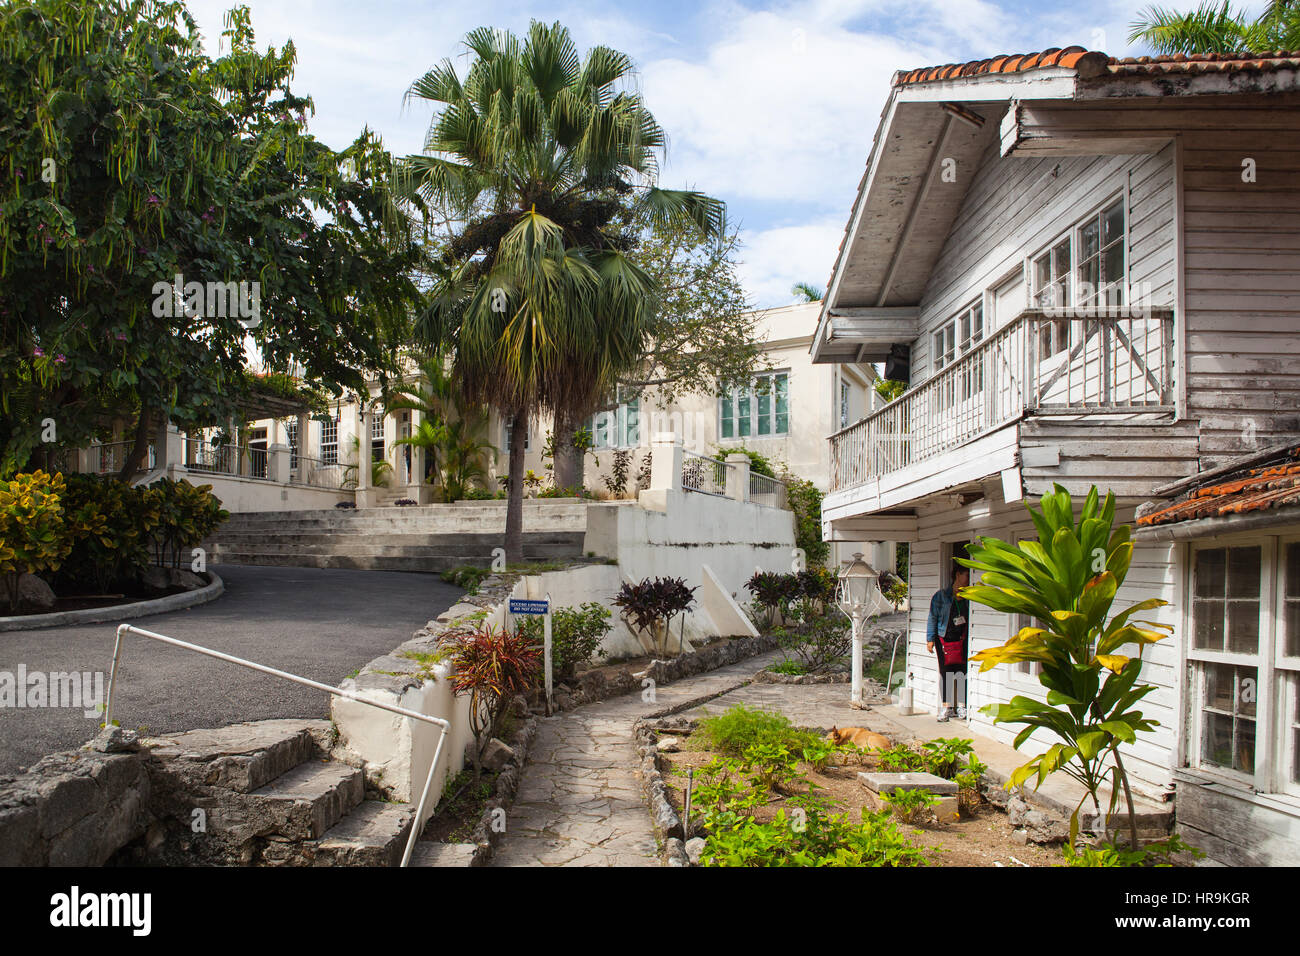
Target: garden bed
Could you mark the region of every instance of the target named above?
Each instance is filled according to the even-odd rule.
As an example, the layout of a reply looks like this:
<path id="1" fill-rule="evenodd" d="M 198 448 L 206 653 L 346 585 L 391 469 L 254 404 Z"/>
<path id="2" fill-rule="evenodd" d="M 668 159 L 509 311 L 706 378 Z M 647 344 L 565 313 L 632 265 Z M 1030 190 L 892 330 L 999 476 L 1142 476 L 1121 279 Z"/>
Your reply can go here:
<path id="1" fill-rule="evenodd" d="M 866 811 L 869 828 L 895 830 L 883 842 L 894 840 L 919 852 L 911 856 L 905 850 L 898 854 L 905 865 L 958 866 L 1056 866 L 1062 863 L 1061 849 L 1026 843 L 1023 831 L 1017 832 L 1003 810 L 984 801 L 977 791 L 966 790 L 959 817 L 940 822 L 931 814 L 915 823 L 905 823 L 880 812 L 870 791 L 859 781 L 858 773 L 881 768 L 878 755 L 845 747 L 832 754 L 822 765 L 796 758 L 790 765 L 794 779 L 749 791 L 763 793 L 760 801 L 738 812 L 759 824 L 788 827 L 806 801 L 810 787 L 822 798 L 827 814 L 846 815 L 848 823 L 858 827 Z M 663 836 L 704 837 L 709 784 L 725 778 L 734 792 L 744 792 L 748 778 L 738 768 L 736 742 L 720 744 L 696 722 L 679 717 L 657 721 L 649 727 L 655 765 L 675 821 L 664 814 Z M 753 745 L 797 749 L 800 740 L 807 743 L 826 737 L 823 728 L 788 728 L 792 735 L 782 743 L 772 736 L 753 737 Z M 687 774 L 695 770 L 690 833 L 682 833 Z M 762 838 L 746 848 L 760 854 L 754 865 L 783 865 L 760 855 L 769 852 Z M 730 759 L 733 771 L 721 778 L 716 771 Z M 669 846 L 669 861 L 682 851 Z M 711 842 L 702 852 L 707 858 L 714 847 Z M 683 845 L 670 839 L 677 849 Z"/>

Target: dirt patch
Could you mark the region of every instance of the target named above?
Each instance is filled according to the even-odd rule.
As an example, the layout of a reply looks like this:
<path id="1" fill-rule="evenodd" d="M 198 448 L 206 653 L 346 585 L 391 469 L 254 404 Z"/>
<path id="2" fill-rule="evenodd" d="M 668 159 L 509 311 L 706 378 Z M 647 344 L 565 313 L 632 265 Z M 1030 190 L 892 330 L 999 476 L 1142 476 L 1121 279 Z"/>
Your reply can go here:
<path id="1" fill-rule="evenodd" d="M 469 842 L 494 792 L 498 774 L 484 771 L 478 780 L 474 781 L 472 768 L 465 768 L 449 781 L 444 789 L 444 796 L 434 814 L 428 819 L 419 839 L 447 843 Z"/>
<path id="2" fill-rule="evenodd" d="M 941 824 L 898 824 L 914 845 L 925 848 L 932 866 L 1059 866 L 1062 862 L 1061 849 L 1024 842 L 1008 823 L 1004 812 L 981 800 L 978 806 L 963 810 L 959 819 Z M 858 781 L 857 774 L 874 766 L 874 758 L 864 755 L 848 765 L 827 767 L 821 772 L 801 763 L 801 770 L 810 782 L 816 785 L 839 812 L 847 812 L 851 819 L 858 819 L 862 809 L 873 810 L 866 788 Z M 701 769 L 720 755 L 711 751 L 692 749 L 690 739 L 684 736 L 660 734 L 661 743 L 676 738 L 684 749 L 674 752 L 659 752 L 663 777 L 671 803 L 680 817 L 683 811 L 688 769 Z M 760 822 L 770 822 L 787 801 L 784 795 L 774 794 L 766 805 L 757 809 L 753 817 Z"/>

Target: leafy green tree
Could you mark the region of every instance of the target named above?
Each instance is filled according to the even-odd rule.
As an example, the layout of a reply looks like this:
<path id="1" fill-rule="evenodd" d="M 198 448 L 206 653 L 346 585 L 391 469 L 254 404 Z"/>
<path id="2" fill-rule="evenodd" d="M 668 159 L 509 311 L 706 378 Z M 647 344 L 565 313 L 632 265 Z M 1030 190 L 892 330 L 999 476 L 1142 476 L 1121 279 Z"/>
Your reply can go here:
<path id="1" fill-rule="evenodd" d="M 1039 536 L 1014 545 L 984 536 L 959 563 L 983 572 L 980 583 L 962 589 L 961 596 L 1004 613 L 1024 615 L 1034 621 L 1000 646 L 974 654 L 982 672 L 998 665 L 1031 661 L 1040 664 L 1039 682 L 1048 690 L 1044 701 L 1017 695 L 1008 703 L 985 706 L 995 721 L 1025 725 L 1013 742 L 1018 750 L 1036 729 L 1044 729 L 1060 740 L 1014 771 L 1007 784 L 1011 789 L 1036 776 L 1035 788 L 1058 769 L 1078 781 L 1086 791 L 1071 818 L 1069 847 L 1076 843 L 1079 810 L 1089 798 L 1096 813 L 1101 814 L 1099 791 L 1109 778 L 1112 792 L 1106 822 L 1115 811 L 1121 790 L 1127 802 L 1131 842 L 1138 847 L 1135 811 L 1119 747 L 1159 725 L 1134 706 L 1156 686 L 1139 683 L 1143 646 L 1163 639 L 1170 625 L 1130 619 L 1136 614 L 1166 605 L 1165 600 L 1146 599 L 1108 617 L 1134 555 L 1129 525 L 1114 526 L 1115 498 L 1110 492 L 1102 502 L 1095 487 L 1088 492 L 1076 521 L 1070 494 L 1059 485 L 1041 498 L 1039 511 L 1025 502 Z M 1138 647 L 1135 658 L 1120 653 L 1128 644 Z"/>
<path id="2" fill-rule="evenodd" d="M 1181 12 L 1155 5 L 1145 8 L 1130 25 L 1129 42 L 1146 42 L 1159 54 L 1197 54 L 1202 53 L 1241 54 L 1300 49 L 1300 5 L 1294 0 L 1272 0 L 1258 17 L 1252 19 L 1245 8 L 1234 8 L 1230 0 L 1207 0 L 1190 12 Z"/>
<path id="3" fill-rule="evenodd" d="M 638 94 L 627 89 L 636 74 L 629 56 L 600 46 L 580 56 L 566 27 L 533 22 L 524 40 L 508 32 L 480 27 L 464 39 L 473 59 L 463 80 L 447 60 L 413 83 L 408 96 L 432 103 L 436 111 L 424 155 L 409 158 L 408 170 L 422 197 L 435 207 L 452 209 L 461 226 L 449 240 L 434 272 L 428 305 L 415 327 L 425 342 L 454 353 L 454 370 L 464 398 L 489 403 L 513 420 L 505 549 L 510 560 L 522 558 L 523 443 L 528 418 L 545 409 L 555 413 L 558 450 L 622 372 L 639 360 L 656 311 L 654 281 L 626 255 L 630 240 L 617 221 L 689 221 L 707 235 L 722 233 L 723 204 L 696 191 L 659 189 L 655 181 L 666 137 Z"/>
<path id="4" fill-rule="evenodd" d="M 653 279 L 660 299 L 654 327 L 634 370 L 619 381 L 627 389 L 655 388 L 659 402 L 672 403 L 679 394 L 702 394 L 710 396 L 749 384 L 755 372 L 766 365 L 758 332 L 759 315 L 752 309 L 738 274 L 739 234 L 731 228 L 719 239 L 705 237 L 691 224 L 668 222 L 641 230 L 630 256 Z"/>
<path id="5" fill-rule="evenodd" d="M 292 44 L 258 53 L 246 7 L 231 11 L 223 37 L 230 53 L 214 61 L 203 53 L 196 23 L 180 2 L 16 0 L 0 8 L 0 92 L 7 114 L 0 126 L 0 166 L 7 174 L 0 215 L 0 474 L 103 433 L 110 415 L 132 415 L 134 445 L 122 472 L 130 475 L 144 458 L 149 438 L 165 419 L 188 427 L 236 419 L 248 388 L 246 347 L 251 340 L 266 367 L 301 366 L 306 382 L 334 393 L 362 389 L 366 375 L 389 368 L 391 343 L 400 339 L 419 294 L 408 274 L 421 257 L 408 209 L 391 189 L 392 161 L 369 131 L 338 153 L 304 131 L 311 100 L 289 90 L 296 54 Z M 57 442 L 41 446 L 47 419 L 56 425 Z M 191 294 L 188 282 L 215 285 Z M 168 287 L 180 276 L 180 297 Z"/>

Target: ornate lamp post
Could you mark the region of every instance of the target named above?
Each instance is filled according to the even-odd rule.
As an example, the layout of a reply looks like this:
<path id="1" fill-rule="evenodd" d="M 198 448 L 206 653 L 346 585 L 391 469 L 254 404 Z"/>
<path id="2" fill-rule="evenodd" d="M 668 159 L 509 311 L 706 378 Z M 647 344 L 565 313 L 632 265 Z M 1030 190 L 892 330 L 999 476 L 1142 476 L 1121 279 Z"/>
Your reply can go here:
<path id="1" fill-rule="evenodd" d="M 877 572 L 864 561 L 861 553 L 854 553 L 852 562 L 840 572 L 837 593 L 837 606 L 851 620 L 852 638 L 851 708 L 863 710 L 863 640 L 862 625 L 871 614 L 877 612 L 884 601 L 879 589 Z"/>

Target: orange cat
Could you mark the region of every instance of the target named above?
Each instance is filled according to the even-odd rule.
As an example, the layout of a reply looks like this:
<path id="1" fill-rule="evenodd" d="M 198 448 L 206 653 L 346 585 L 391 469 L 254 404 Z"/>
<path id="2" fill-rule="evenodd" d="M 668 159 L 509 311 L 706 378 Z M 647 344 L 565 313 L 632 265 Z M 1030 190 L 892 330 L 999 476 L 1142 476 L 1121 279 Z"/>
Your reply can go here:
<path id="1" fill-rule="evenodd" d="M 861 749 L 888 749 L 891 745 L 889 740 L 882 735 L 860 727 L 848 727 L 840 729 L 833 726 L 827 737 L 831 742 L 838 746 L 850 743 Z"/>

